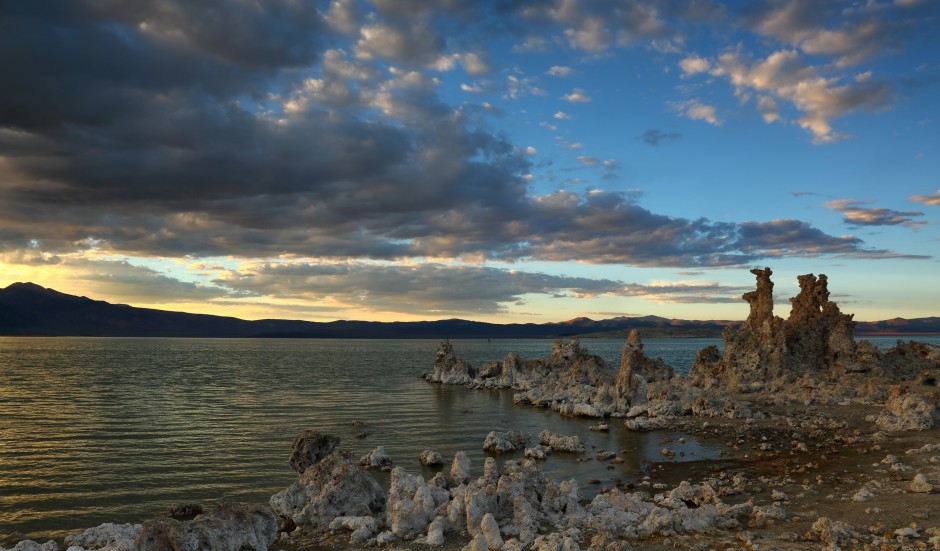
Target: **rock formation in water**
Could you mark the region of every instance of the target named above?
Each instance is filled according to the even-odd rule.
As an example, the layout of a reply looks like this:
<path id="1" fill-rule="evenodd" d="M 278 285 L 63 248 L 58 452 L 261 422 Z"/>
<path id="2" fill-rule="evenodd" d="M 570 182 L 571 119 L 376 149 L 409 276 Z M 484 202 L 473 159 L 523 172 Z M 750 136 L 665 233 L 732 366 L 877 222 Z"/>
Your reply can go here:
<path id="1" fill-rule="evenodd" d="M 318 463 L 325 457 L 333 452 L 340 443 L 339 437 L 323 434 L 310 430 L 302 432 L 295 437 L 292 443 L 291 452 L 289 463 L 292 469 L 301 474 L 309 467 Z"/>
<path id="2" fill-rule="evenodd" d="M 624 359 L 619 372 L 603 358 L 590 354 L 575 337 L 566 342 L 554 341 L 550 358 L 525 360 L 514 353 L 509 353 L 503 361 L 490 362 L 475 372 L 469 364 L 458 359 L 448 340 L 441 343 L 433 371 L 426 379 L 431 382 L 441 382 L 447 384 L 468 384 L 477 388 L 503 388 L 515 390 L 514 402 L 554 408 L 565 415 L 576 416 L 602 417 L 613 414 L 625 414 L 631 407 L 646 401 L 646 376 L 656 380 L 666 380 L 672 376 L 672 369 L 660 360 L 650 360 L 644 356 L 638 337 L 634 334 L 625 346 Z"/>
<path id="3" fill-rule="evenodd" d="M 450 342 L 445 339 L 441 344 L 437 351 L 433 371 L 425 377 L 428 382 L 447 384 L 467 384 L 474 378 L 476 374 L 474 369 L 468 362 L 458 359 Z"/>

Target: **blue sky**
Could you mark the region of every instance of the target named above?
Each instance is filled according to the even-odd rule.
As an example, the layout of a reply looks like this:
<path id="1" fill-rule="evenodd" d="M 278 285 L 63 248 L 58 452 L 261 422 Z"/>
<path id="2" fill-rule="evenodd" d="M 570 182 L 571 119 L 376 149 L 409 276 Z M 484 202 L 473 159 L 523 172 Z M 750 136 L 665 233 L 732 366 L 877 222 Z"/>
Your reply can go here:
<path id="1" fill-rule="evenodd" d="M 504 322 L 652 314 L 676 318 L 741 319 L 747 312 L 739 296 L 753 286 L 752 266 L 773 267 L 781 316 L 799 273 L 827 273 L 835 300 L 861 320 L 937 315 L 940 202 L 940 5 L 929 0 L 720 2 L 711 0 L 605 1 L 336 0 L 332 2 L 156 0 L 137 4 L 107 1 L 6 2 L 0 9 L 0 63 L 9 84 L 0 89 L 0 286 L 23 280 L 115 302 L 252 318 L 355 319 L 435 319 L 455 317 Z"/>

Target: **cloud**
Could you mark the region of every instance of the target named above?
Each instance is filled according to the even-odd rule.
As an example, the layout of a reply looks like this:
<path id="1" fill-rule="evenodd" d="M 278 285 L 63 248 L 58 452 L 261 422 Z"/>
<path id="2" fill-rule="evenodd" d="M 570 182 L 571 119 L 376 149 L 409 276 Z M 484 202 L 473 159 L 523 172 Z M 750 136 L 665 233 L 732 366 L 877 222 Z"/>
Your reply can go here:
<path id="1" fill-rule="evenodd" d="M 908 197 L 909 200 L 922 203 L 926 205 L 932 206 L 936 206 L 940 205 L 940 190 L 932 194 L 928 195 L 917 195 Z"/>
<path id="2" fill-rule="evenodd" d="M 764 122 L 769 124 L 773 122 L 781 120 L 778 104 L 776 102 L 771 96 L 759 96 L 757 103 L 757 109 L 762 115 Z"/>
<path id="3" fill-rule="evenodd" d="M 656 129 L 648 129 L 641 135 L 641 139 L 646 143 L 652 146 L 657 146 L 661 143 L 673 142 L 678 140 L 681 138 L 681 134 L 673 132 L 666 132 Z"/>
<path id="4" fill-rule="evenodd" d="M 573 73 L 573 69 L 569 67 L 565 66 L 554 65 L 547 71 L 544 73 L 550 76 L 561 77 L 565 77 L 569 76 Z"/>
<path id="5" fill-rule="evenodd" d="M 512 99 L 520 99 L 527 96 L 543 96 L 548 93 L 542 88 L 536 85 L 535 79 L 528 77 L 518 77 L 510 74 L 507 78 L 507 96 Z"/>
<path id="6" fill-rule="evenodd" d="M 528 155 L 533 156 L 537 154 L 537 151 L 535 147 L 529 146 L 525 148 L 525 153 Z"/>
<path id="7" fill-rule="evenodd" d="M 695 120 L 703 120 L 713 125 L 720 126 L 722 121 L 717 117 L 715 106 L 704 104 L 695 99 L 672 103 L 673 109 L 690 119 Z"/>
<path id="8" fill-rule="evenodd" d="M 572 116 L 562 111 L 557 111 L 554 115 L 555 120 L 556 119 L 563 120 L 568 120 L 572 119 Z"/>
<path id="9" fill-rule="evenodd" d="M 681 60 L 680 60 L 679 65 L 684 75 L 689 76 L 706 72 L 711 68 L 711 64 L 707 59 L 692 55 Z"/>
<path id="10" fill-rule="evenodd" d="M 811 133 L 815 143 L 835 142 L 847 137 L 831 128 L 831 121 L 851 111 L 860 110 L 872 111 L 885 108 L 893 102 L 894 88 L 886 82 L 875 79 L 848 82 L 836 77 L 824 77 L 818 69 L 810 65 L 795 50 L 780 50 L 761 60 L 753 61 L 737 51 L 730 51 L 720 55 L 711 74 L 728 78 L 740 96 L 753 90 L 771 99 L 759 99 L 758 108 L 770 123 L 779 117 L 770 102 L 775 98 L 790 102 L 804 114 L 797 118 L 797 124 Z"/>
<path id="11" fill-rule="evenodd" d="M 562 96 L 562 100 L 563 99 L 571 103 L 585 103 L 593 101 L 582 88 L 575 88 L 571 93 Z"/>
<path id="12" fill-rule="evenodd" d="M 773 37 L 810 55 L 836 57 L 835 66 L 844 67 L 856 64 L 868 58 L 899 49 L 909 33 L 911 24 L 907 16 L 885 5 L 879 6 L 873 2 L 859 11 L 845 10 L 840 13 L 821 0 L 788 0 L 764 3 L 765 8 L 756 10 L 745 20 L 759 34 Z M 840 18 L 835 29 L 830 21 L 836 17 Z"/>
<path id="13" fill-rule="evenodd" d="M 600 160 L 594 157 L 587 156 L 583 155 L 577 156 L 577 161 L 582 164 L 590 166 L 596 166 L 600 164 Z"/>
<path id="14" fill-rule="evenodd" d="M 358 263 L 327 264 L 304 262 L 280 262 L 262 264 L 240 271 L 230 271 L 216 281 L 218 285 L 244 293 L 278 299 L 315 299 L 328 295 L 345 306 L 400 313 L 446 315 L 489 314 L 505 312 L 514 304 L 522 303 L 531 295 L 585 299 L 602 296 L 615 297 L 637 297 L 660 302 L 692 303 L 740 302 L 739 294 L 747 289 L 711 283 L 696 284 L 666 283 L 638 284 L 606 279 L 596 279 L 485 267 L 435 264 L 405 265 Z"/>
<path id="15" fill-rule="evenodd" d="M 560 31 L 560 36 L 568 46 L 574 49 L 598 54 L 615 46 L 628 46 L 640 40 L 662 37 L 668 33 L 668 25 L 661 17 L 656 7 L 648 3 L 635 0 L 613 3 L 600 0 L 554 0 L 546 2 L 519 2 L 518 13 L 533 22 L 551 25 Z"/>
<path id="16" fill-rule="evenodd" d="M 926 222 L 913 219 L 924 215 L 919 211 L 899 211 L 883 208 L 868 208 L 861 206 L 870 202 L 845 199 L 840 199 L 827 202 L 825 207 L 840 212 L 844 215 L 843 222 L 851 226 L 886 226 L 901 225 L 913 228 L 926 224 Z"/>
<path id="17" fill-rule="evenodd" d="M 377 23 L 360 27 L 360 36 L 354 47 L 356 57 L 368 60 L 378 58 L 414 66 L 431 66 L 442 57 L 445 47 L 445 41 L 435 33 L 431 25 L 421 22 L 417 22 L 407 26 L 384 23 Z"/>

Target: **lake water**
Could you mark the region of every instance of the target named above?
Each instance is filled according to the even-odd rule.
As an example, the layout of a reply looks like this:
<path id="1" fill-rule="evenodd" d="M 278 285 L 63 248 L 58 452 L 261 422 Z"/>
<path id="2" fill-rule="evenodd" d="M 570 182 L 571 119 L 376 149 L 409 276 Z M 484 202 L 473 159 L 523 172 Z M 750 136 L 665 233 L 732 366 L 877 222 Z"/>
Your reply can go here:
<path id="1" fill-rule="evenodd" d="M 482 473 L 484 435 L 491 430 L 520 430 L 534 435 L 545 428 L 563 434 L 577 434 L 599 450 L 624 451 L 625 462 L 612 471 L 599 461 L 577 463 L 572 455 L 556 454 L 542 465 L 547 474 L 561 478 L 576 477 L 588 494 L 600 485 L 641 477 L 644 460 L 662 461 L 663 434 L 631 433 L 614 420 L 609 433 L 588 432 L 592 420 L 564 418 L 545 409 L 514 406 L 509 391 L 472 391 L 459 386 L 429 385 L 418 376 L 432 367 L 437 340 L 268 340 L 85 338 L 0 338 L 0 546 L 26 537 L 42 541 L 106 522 L 138 522 L 162 513 L 172 503 L 233 499 L 262 504 L 297 478 L 286 463 L 292 438 L 304 428 L 339 434 L 342 447 L 358 455 L 383 444 L 397 465 L 429 477 L 436 471 L 422 467 L 416 458 L 423 449 L 437 450 L 448 460 L 460 449 L 469 452 L 475 475 Z M 476 365 L 516 352 L 528 359 L 549 356 L 550 340 L 453 341 L 458 356 Z M 697 350 L 720 339 L 652 339 L 645 343 L 648 356 L 661 357 L 682 372 L 687 371 Z M 618 366 L 622 340 L 584 339 L 582 345 Z M 693 460 L 712 456 L 716 450 L 692 440 L 669 446 L 686 453 L 676 460 Z M 363 427 L 352 426 L 354 419 L 367 424 Z"/>

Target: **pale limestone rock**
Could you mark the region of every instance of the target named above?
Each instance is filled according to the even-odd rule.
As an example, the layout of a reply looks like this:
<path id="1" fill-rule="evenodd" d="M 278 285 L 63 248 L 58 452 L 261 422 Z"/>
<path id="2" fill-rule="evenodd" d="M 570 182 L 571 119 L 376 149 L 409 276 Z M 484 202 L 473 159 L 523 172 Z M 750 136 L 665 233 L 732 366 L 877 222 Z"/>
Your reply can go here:
<path id="1" fill-rule="evenodd" d="M 390 487 L 388 496 L 386 522 L 395 535 L 402 539 L 412 539 L 427 532 L 429 524 L 437 516 L 436 511 L 440 505 L 446 505 L 450 498 L 450 493 L 445 489 L 433 484 L 425 484 L 423 477 L 405 472 L 402 467 L 397 467 L 392 470 Z"/>
<path id="2" fill-rule="evenodd" d="M 910 491 L 916 493 L 933 493 L 934 487 L 928 480 L 924 474 L 918 473 L 914 477 L 910 486 Z"/>
<path id="3" fill-rule="evenodd" d="M 532 448 L 525 448 L 525 457 L 538 460 L 545 460 L 552 452 L 552 448 L 547 446 L 539 445 Z"/>
<path id="4" fill-rule="evenodd" d="M 424 541 L 426 545 L 438 547 L 443 545 L 445 543 L 444 530 L 446 521 L 444 517 L 438 516 L 429 524 L 427 534 Z"/>
<path id="5" fill-rule="evenodd" d="M 804 537 L 809 540 L 830 544 L 837 547 L 847 543 L 855 536 L 855 530 L 851 525 L 841 521 L 836 521 L 826 517 L 819 517 L 814 523 L 809 531 Z"/>
<path id="6" fill-rule="evenodd" d="M 481 532 L 486 540 L 488 549 L 491 551 L 500 551 L 502 548 L 504 543 L 500 533 L 499 527 L 493 514 L 488 512 L 483 517 L 481 521 Z"/>
<path id="7" fill-rule="evenodd" d="M 493 453 L 506 453 L 524 449 L 529 439 L 525 434 L 515 431 L 500 432 L 492 431 L 487 434 L 483 444 L 483 450 Z"/>
<path id="8" fill-rule="evenodd" d="M 885 410 L 876 420 L 876 424 L 884 431 L 893 432 L 917 430 L 926 430 L 935 426 L 938 419 L 938 412 L 936 403 L 930 401 L 922 395 L 905 391 L 901 386 L 894 386 L 889 389 Z"/>
<path id="9" fill-rule="evenodd" d="M 387 453 L 384 446 L 378 446 L 362 456 L 359 461 L 359 465 L 366 467 L 368 469 L 375 469 L 390 470 L 393 462 L 391 458 Z"/>
<path id="10" fill-rule="evenodd" d="M 0 551 L 58 551 L 58 546 L 54 541 L 50 540 L 43 544 L 30 540 L 19 541 L 13 548 L 7 549 L 0 546 Z"/>
<path id="11" fill-rule="evenodd" d="M 585 447 L 581 441 L 579 436 L 575 435 L 570 435 L 566 436 L 553 433 L 547 430 L 544 430 L 538 434 L 540 445 L 550 447 L 553 451 L 557 451 L 577 453 L 581 453 L 585 451 Z"/>
<path id="12" fill-rule="evenodd" d="M 473 538 L 463 549 L 462 551 L 489 551 L 486 538 L 482 533 L 477 533 Z"/>
<path id="13" fill-rule="evenodd" d="M 336 518 L 330 523 L 329 527 L 330 531 L 345 530 L 351 531 L 350 543 L 357 545 L 363 544 L 374 538 L 379 530 L 379 523 L 377 519 L 371 516 L 357 517 L 342 516 Z"/>
<path id="14" fill-rule="evenodd" d="M 143 527 L 139 524 L 126 524 L 104 523 L 97 527 L 89 528 L 78 534 L 65 536 L 65 542 L 66 546 L 77 546 L 87 550 L 116 551 L 135 551 L 134 544 Z"/>
<path id="15" fill-rule="evenodd" d="M 448 384 L 468 384 L 474 379 L 476 372 L 470 364 L 457 358 L 452 345 L 448 340 L 444 340 L 441 344 L 437 351 L 435 363 L 432 372 L 425 378 L 430 382 Z"/>
<path id="16" fill-rule="evenodd" d="M 444 461 L 440 453 L 430 450 L 424 450 L 419 457 L 419 461 L 422 465 L 429 466 L 440 466 L 444 464 Z"/>
<path id="17" fill-rule="evenodd" d="M 299 480 L 286 489 L 272 496 L 269 504 L 276 514 L 290 519 L 299 526 L 307 526 L 322 530 L 327 528 L 334 518 L 341 516 L 373 516 L 384 511 L 386 498 L 385 493 L 375 480 L 362 468 L 352 463 L 349 453 L 335 451 L 304 471 Z"/>
<path id="18" fill-rule="evenodd" d="M 462 451 L 458 451 L 455 455 L 450 471 L 450 484 L 453 486 L 457 486 L 461 484 L 467 484 L 470 480 L 470 471 L 471 463 L 469 458 L 466 453 Z"/>

